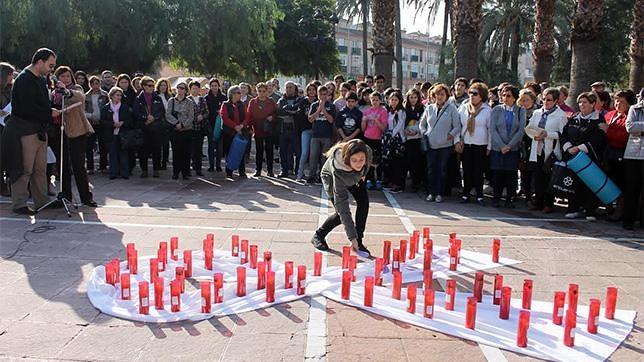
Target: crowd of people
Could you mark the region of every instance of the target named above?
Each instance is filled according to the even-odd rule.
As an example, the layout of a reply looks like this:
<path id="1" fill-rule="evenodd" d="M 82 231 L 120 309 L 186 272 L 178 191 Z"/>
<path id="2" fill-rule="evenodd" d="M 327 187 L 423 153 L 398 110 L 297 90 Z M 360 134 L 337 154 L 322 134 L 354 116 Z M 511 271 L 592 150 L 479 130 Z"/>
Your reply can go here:
<path id="1" fill-rule="evenodd" d="M 326 83 L 316 80 L 304 85 L 286 81 L 283 92 L 277 79 L 251 85 L 243 82 L 238 85 L 225 84 L 215 77 L 204 82 L 189 80 L 173 84 L 166 78 L 155 79 L 143 74 L 118 74 L 106 70 L 96 76 L 64 66 L 52 67 L 48 53 L 38 56 L 15 80 L 34 75 L 46 85 L 51 114 L 46 118 L 45 138 L 57 161 L 61 159 L 59 142 L 64 141 L 63 196 L 71 200 L 71 174 L 74 178 L 83 204 L 96 207 L 86 176 L 104 172 L 111 179 L 132 177 L 138 161 L 138 177 L 149 178 L 149 159 L 152 159 L 152 178 L 160 177 L 172 161 L 172 179 L 203 176 L 202 159 L 208 158 L 208 172 L 226 172 L 227 177 L 246 178 L 246 163 L 254 149 L 255 177 L 292 177 L 301 184 L 318 184 L 327 151 L 336 143 L 360 138 L 370 149 L 370 166 L 363 179 L 367 190 L 424 192 L 425 201 L 440 203 L 455 193 L 461 203 L 489 204 L 484 194 L 486 183 L 491 187 L 491 206 L 514 208 L 517 197 L 524 197 L 530 209 L 551 214 L 557 194 L 549 185 L 554 161 L 566 161 L 583 151 L 606 172 L 624 193 L 614 204 L 605 205 L 611 221 L 622 221 L 623 227 L 631 230 L 638 219 L 641 224 L 644 158 L 644 89 L 637 95 L 631 90 L 610 90 L 600 81 L 577 97 L 575 110 L 566 105 L 568 90 L 563 86 L 554 87 L 529 81 L 522 86 L 506 83 L 491 87 L 484 80 L 459 78 L 452 84 L 423 82 L 408 90 L 386 88 L 384 76 L 367 76 L 360 81 L 338 75 Z M 574 195 L 568 197 L 565 217 L 595 220 L 600 201 L 583 183 L 577 183 Z M 15 68 L 4 62 L 0 67 L 0 109 L 13 102 L 12 118 L 36 117 L 27 113 L 20 114 L 19 83 L 12 87 Z M 223 162 L 237 135 L 251 140 L 239 166 L 229 170 Z M 22 183 L 17 184 L 21 199 L 13 204 L 15 212 L 32 213 L 25 203 Z M 15 182 L 10 171 L 2 176 L 2 190 L 5 195 Z M 31 182 L 32 196 L 42 198 L 42 184 L 35 188 Z M 57 167 L 53 164 L 46 171 L 48 176 L 57 175 Z M 7 131 L 3 137 L 3 158 L 7 141 Z M 61 121 L 66 124 L 61 138 Z M 23 150 L 31 148 L 22 141 Z"/>

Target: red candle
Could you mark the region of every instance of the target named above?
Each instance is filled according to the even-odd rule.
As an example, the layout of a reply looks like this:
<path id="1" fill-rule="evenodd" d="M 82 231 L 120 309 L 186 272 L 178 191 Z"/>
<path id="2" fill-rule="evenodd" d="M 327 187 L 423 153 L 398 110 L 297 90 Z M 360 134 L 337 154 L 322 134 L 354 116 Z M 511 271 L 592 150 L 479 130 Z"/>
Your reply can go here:
<path id="1" fill-rule="evenodd" d="M 150 260 L 150 283 L 155 283 L 155 281 L 158 276 L 158 271 L 159 263 L 157 258 L 153 258 L 151 259 Z"/>
<path id="2" fill-rule="evenodd" d="M 399 249 L 395 249 L 393 250 L 392 267 L 392 272 L 395 272 L 400 270 L 400 251 Z"/>
<path id="3" fill-rule="evenodd" d="M 121 294 L 121 299 L 124 300 L 130 300 L 131 298 L 130 274 L 126 273 L 122 274 L 121 274 L 120 278 Z"/>
<path id="4" fill-rule="evenodd" d="M 129 267 L 130 273 L 135 275 L 138 274 L 138 251 L 135 249 L 131 251 Z"/>
<path id="5" fill-rule="evenodd" d="M 527 333 L 529 328 L 530 312 L 525 310 L 521 310 L 518 323 L 517 334 L 517 338 L 516 342 L 517 346 L 523 348 L 527 347 L 527 340 L 528 342 Z"/>
<path id="6" fill-rule="evenodd" d="M 453 311 L 454 309 L 455 299 L 456 285 L 456 281 L 452 279 L 448 279 L 447 282 L 447 286 L 446 284 L 447 289 L 445 293 L 445 309 L 448 310 Z"/>
<path id="7" fill-rule="evenodd" d="M 260 261 L 258 262 L 257 275 L 257 290 L 260 290 L 265 288 L 266 269 L 266 265 L 264 261 Z"/>
<path id="8" fill-rule="evenodd" d="M 425 289 L 424 292 L 424 317 L 432 319 L 433 317 L 434 309 L 435 291 L 432 289 Z"/>
<path id="9" fill-rule="evenodd" d="M 509 319 L 511 303 L 511 287 L 505 286 L 502 288 L 499 314 L 499 318 L 505 320 Z"/>
<path id="10" fill-rule="evenodd" d="M 285 265 L 285 289 L 289 289 L 293 287 L 293 262 L 291 261 L 287 261 L 283 264 Z"/>
<path id="11" fill-rule="evenodd" d="M 179 240 L 178 237 L 174 236 L 176 237 L 171 237 L 170 243 L 171 253 L 171 259 L 177 261 L 178 259 L 178 244 Z"/>
<path id="12" fill-rule="evenodd" d="M 364 302 L 364 306 L 371 307 L 373 306 L 373 299 L 374 281 L 374 277 L 370 276 L 366 276 L 365 279 Z"/>
<path id="13" fill-rule="evenodd" d="M 139 283 L 139 313 L 147 315 L 149 312 L 149 283 L 146 281 L 142 281 L 140 282 Z"/>
<path id="14" fill-rule="evenodd" d="M 240 260 L 240 264 L 244 264 L 248 263 L 249 244 L 249 240 L 241 240 L 241 249 L 239 254 Z"/>
<path id="15" fill-rule="evenodd" d="M 357 267 L 357 256 L 354 255 L 350 257 L 350 263 L 349 270 L 351 271 L 352 277 L 352 281 L 355 282 L 356 280 L 355 271 Z"/>
<path id="16" fill-rule="evenodd" d="M 384 259 L 382 258 L 377 258 L 375 259 L 374 268 L 374 284 L 380 286 L 382 286 L 382 272 L 384 265 Z"/>
<path id="17" fill-rule="evenodd" d="M 209 250 L 212 251 L 214 250 L 214 240 L 212 239 L 204 239 L 203 242 L 203 249 L 204 253 Z"/>
<path id="18" fill-rule="evenodd" d="M 417 242 L 414 235 L 413 234 L 410 238 L 409 247 L 409 254 L 408 259 L 411 260 L 415 259 L 416 258 L 417 246 Z"/>
<path id="19" fill-rule="evenodd" d="M 424 290 L 433 289 L 432 287 L 433 281 L 433 271 L 431 270 L 424 270 L 423 273 L 423 286 Z"/>
<path id="20" fill-rule="evenodd" d="M 458 252 L 456 247 L 453 243 L 449 248 L 449 253 L 450 259 L 449 270 L 452 271 L 456 271 L 457 269 L 457 258 Z"/>
<path id="21" fill-rule="evenodd" d="M 315 252 L 314 255 L 314 270 L 313 275 L 316 276 L 321 276 L 322 264 L 322 260 L 323 256 L 321 252 Z"/>
<path id="22" fill-rule="evenodd" d="M 111 262 L 113 266 L 112 269 L 114 276 L 113 283 L 115 284 L 119 282 L 120 278 L 120 263 L 118 258 L 114 258 Z"/>
<path id="23" fill-rule="evenodd" d="M 431 270 L 432 262 L 432 251 L 428 249 L 425 249 L 425 251 L 423 255 L 423 270 Z"/>
<path id="24" fill-rule="evenodd" d="M 497 263 L 499 262 L 499 252 L 500 250 L 501 240 L 496 238 L 494 239 L 493 239 L 492 258 L 492 262 Z"/>
<path id="25" fill-rule="evenodd" d="M 616 287 L 608 287 L 607 289 L 606 300 L 605 317 L 608 319 L 613 320 L 614 318 L 615 311 L 616 307 L 617 295 L 617 291 L 618 291 Z"/>
<path id="26" fill-rule="evenodd" d="M 477 305 L 477 301 L 476 297 L 468 297 L 467 300 L 466 313 L 465 322 L 465 326 L 466 328 L 474 330 L 475 329 L 476 319 Z"/>
<path id="27" fill-rule="evenodd" d="M 410 313 L 415 314 L 416 308 L 417 290 L 417 286 L 414 284 L 410 284 L 407 288 L 407 297 L 408 301 L 407 312 Z"/>
<path id="28" fill-rule="evenodd" d="M 213 302 L 216 304 L 224 302 L 223 301 L 223 273 L 214 273 L 213 279 L 214 289 L 214 298 Z"/>
<path id="29" fill-rule="evenodd" d="M 574 343 L 576 328 L 576 315 L 574 311 L 569 308 L 566 314 L 566 318 L 564 332 L 564 345 L 569 347 L 573 347 Z"/>
<path id="30" fill-rule="evenodd" d="M 424 244 L 424 249 L 426 254 L 430 254 L 430 258 L 432 254 L 433 256 L 433 240 L 431 239 L 426 239 L 425 243 Z"/>
<path id="31" fill-rule="evenodd" d="M 456 263 L 457 265 L 460 264 L 460 259 L 462 244 L 462 240 L 460 239 L 455 239 L 454 241 L 454 245 L 456 249 Z"/>
<path id="32" fill-rule="evenodd" d="M 406 262 L 407 250 L 407 240 L 403 240 L 400 240 L 399 250 L 400 256 L 400 262 L 402 263 Z"/>
<path id="33" fill-rule="evenodd" d="M 164 309 L 163 296 L 164 285 L 164 281 L 163 277 L 157 277 L 154 284 L 155 290 L 155 308 L 158 310 L 162 310 Z"/>
<path id="34" fill-rule="evenodd" d="M 164 250 L 160 248 L 157 253 L 158 269 L 159 272 L 164 272 L 165 270 L 164 254 Z"/>
<path id="35" fill-rule="evenodd" d="M 183 253 L 184 269 L 185 277 L 188 278 L 192 277 L 192 250 L 184 250 Z"/>
<path id="36" fill-rule="evenodd" d="M 272 271 L 272 252 L 270 251 L 265 251 L 263 254 L 265 267 L 266 271 Z"/>
<path id="37" fill-rule="evenodd" d="M 594 299 L 590 299 L 589 313 L 588 317 L 587 326 L 587 331 L 592 334 L 597 334 L 599 319 L 601 300 L 592 298 Z"/>
<path id="38" fill-rule="evenodd" d="M 231 240 L 231 255 L 237 257 L 239 256 L 239 235 L 232 235 Z"/>
<path id="39" fill-rule="evenodd" d="M 383 253 L 384 265 L 388 265 L 390 261 L 391 249 L 391 241 L 387 240 L 385 240 L 383 246 Z"/>
<path id="40" fill-rule="evenodd" d="M 297 272 L 297 295 L 302 295 L 305 293 L 306 283 L 306 266 L 304 265 L 298 265 Z"/>
<path id="41" fill-rule="evenodd" d="M 214 240 L 215 235 L 212 233 L 207 233 L 206 235 L 206 239 L 209 240 L 215 241 Z"/>
<path id="42" fill-rule="evenodd" d="M 105 273 L 105 282 L 108 284 L 114 285 L 115 284 L 114 277 L 115 276 L 113 264 L 114 263 L 110 262 L 104 265 Z"/>
<path id="43" fill-rule="evenodd" d="M 393 274 L 392 298 L 399 300 L 401 299 L 402 278 L 402 274 L 398 271 L 394 271 Z"/>
<path id="44" fill-rule="evenodd" d="M 171 283 L 171 312 L 179 312 L 180 310 L 181 297 L 180 299 L 181 292 L 181 288 L 180 281 L 178 280 L 173 280 Z"/>
<path id="45" fill-rule="evenodd" d="M 554 297 L 553 309 L 552 318 L 552 322 L 557 325 L 561 325 L 564 313 L 564 309 L 565 297 L 566 293 L 561 291 L 555 292 Z"/>
<path id="46" fill-rule="evenodd" d="M 484 283 L 484 276 L 483 272 L 480 272 L 480 271 L 475 273 L 475 279 L 474 286 L 473 295 L 477 300 L 477 302 L 482 302 L 483 289 Z"/>
<path id="47" fill-rule="evenodd" d="M 456 240 L 456 232 L 450 232 L 449 235 L 450 244 L 452 243 L 455 238 Z"/>
<path id="48" fill-rule="evenodd" d="M 530 279 L 525 279 L 524 282 L 523 287 L 522 304 L 522 308 L 527 310 L 531 309 L 531 304 L 533 285 L 533 281 Z"/>
<path id="49" fill-rule="evenodd" d="M 423 237 L 425 241 L 430 239 L 430 227 L 424 227 L 423 230 Z"/>
<path id="50" fill-rule="evenodd" d="M 349 270 L 344 270 L 342 273 L 341 297 L 341 298 L 345 300 L 349 300 L 350 298 L 350 292 L 352 276 L 352 272 Z"/>
<path id="51" fill-rule="evenodd" d="M 127 244 L 126 245 L 126 257 L 128 269 L 132 268 L 131 267 L 131 253 L 134 249 L 135 251 L 135 244 L 133 243 L 129 243 Z"/>
<path id="52" fill-rule="evenodd" d="M 258 254 L 258 246 L 256 245 L 250 245 L 250 265 L 249 265 L 251 269 L 255 269 L 257 268 Z"/>
<path id="53" fill-rule="evenodd" d="M 571 309 L 576 317 L 577 312 L 578 298 L 579 288 L 577 284 L 569 284 L 568 297 L 568 311 Z"/>
<path id="54" fill-rule="evenodd" d="M 211 311 L 211 300 L 210 285 L 210 281 L 202 281 L 200 282 L 201 294 L 201 312 L 204 313 L 210 313 Z"/>
<path id="55" fill-rule="evenodd" d="M 164 264 L 164 269 L 168 262 L 168 246 L 167 242 L 163 241 L 159 243 L 159 249 L 163 250 L 162 251 L 161 253 L 163 262 Z"/>
<path id="56" fill-rule="evenodd" d="M 495 275 L 493 290 L 494 289 L 493 299 L 493 303 L 494 305 L 498 305 L 500 304 L 501 296 L 501 290 L 503 286 L 503 276 L 498 274 Z"/>
<path id="57" fill-rule="evenodd" d="M 176 267 L 175 272 L 176 279 L 181 288 L 180 292 L 183 293 L 185 292 L 185 279 L 184 268 L 182 267 Z"/>
<path id="58" fill-rule="evenodd" d="M 213 250 L 211 249 L 207 249 L 204 253 L 204 265 L 207 270 L 213 270 Z"/>
<path id="59" fill-rule="evenodd" d="M 273 271 L 269 271 L 266 275 L 266 302 L 271 303 L 275 302 L 275 272 Z"/>
<path id="60" fill-rule="evenodd" d="M 349 268 L 350 260 L 351 247 L 349 246 L 343 246 L 342 249 L 342 269 L 347 269 Z"/>
<path id="61" fill-rule="evenodd" d="M 237 274 L 237 295 L 238 297 L 242 297 L 246 295 L 246 268 L 242 266 L 238 266 L 236 270 Z"/>

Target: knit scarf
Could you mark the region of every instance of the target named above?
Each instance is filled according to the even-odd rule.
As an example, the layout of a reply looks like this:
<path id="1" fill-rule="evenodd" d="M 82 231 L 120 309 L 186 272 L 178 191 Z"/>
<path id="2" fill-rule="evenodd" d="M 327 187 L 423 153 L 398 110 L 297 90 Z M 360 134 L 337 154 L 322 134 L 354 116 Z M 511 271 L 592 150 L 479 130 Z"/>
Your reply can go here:
<path id="1" fill-rule="evenodd" d="M 472 135 L 474 134 L 476 118 L 480 112 L 483 108 L 483 103 L 481 103 L 477 106 L 474 106 L 470 101 L 467 105 L 468 114 L 469 116 L 466 129 L 469 134 Z"/>
<path id="2" fill-rule="evenodd" d="M 111 102 L 110 101 L 110 105 L 112 112 L 113 110 L 113 122 L 116 123 L 120 122 L 119 114 L 120 106 L 121 108 L 121 103 L 115 104 Z"/>

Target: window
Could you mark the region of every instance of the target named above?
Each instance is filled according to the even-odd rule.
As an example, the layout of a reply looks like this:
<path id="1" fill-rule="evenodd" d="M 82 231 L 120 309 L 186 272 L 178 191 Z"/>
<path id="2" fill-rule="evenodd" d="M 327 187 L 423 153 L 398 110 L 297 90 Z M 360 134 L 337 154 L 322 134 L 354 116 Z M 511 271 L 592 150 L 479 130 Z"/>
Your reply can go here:
<path id="1" fill-rule="evenodd" d="M 352 47 L 355 48 L 362 48 L 362 41 L 358 41 L 354 40 L 353 42 L 352 40 Z"/>
<path id="2" fill-rule="evenodd" d="M 340 46 L 344 46 L 345 44 L 345 39 L 343 38 L 337 38 L 337 44 Z"/>

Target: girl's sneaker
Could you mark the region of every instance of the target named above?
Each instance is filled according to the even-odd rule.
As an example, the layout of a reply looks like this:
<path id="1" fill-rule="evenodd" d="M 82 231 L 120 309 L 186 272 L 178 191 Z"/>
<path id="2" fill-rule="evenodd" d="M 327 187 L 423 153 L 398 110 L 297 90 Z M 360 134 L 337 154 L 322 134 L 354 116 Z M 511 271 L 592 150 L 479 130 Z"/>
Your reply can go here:
<path id="1" fill-rule="evenodd" d="M 376 190 L 382 190 L 383 186 L 382 183 L 382 181 L 376 181 Z"/>

